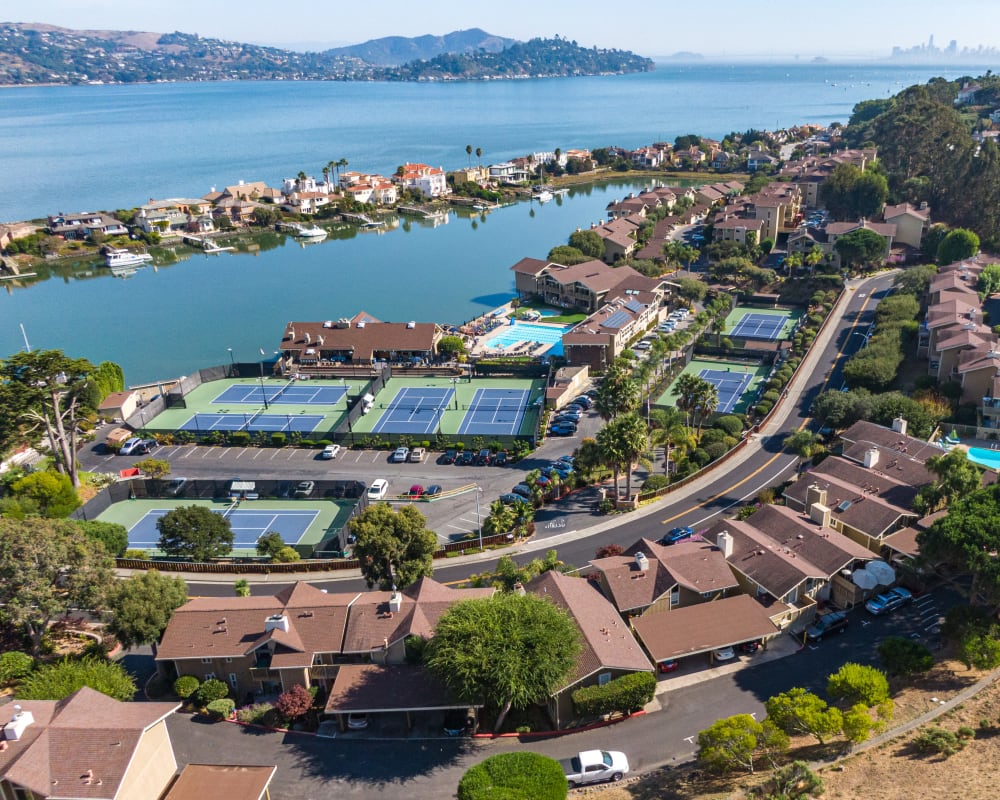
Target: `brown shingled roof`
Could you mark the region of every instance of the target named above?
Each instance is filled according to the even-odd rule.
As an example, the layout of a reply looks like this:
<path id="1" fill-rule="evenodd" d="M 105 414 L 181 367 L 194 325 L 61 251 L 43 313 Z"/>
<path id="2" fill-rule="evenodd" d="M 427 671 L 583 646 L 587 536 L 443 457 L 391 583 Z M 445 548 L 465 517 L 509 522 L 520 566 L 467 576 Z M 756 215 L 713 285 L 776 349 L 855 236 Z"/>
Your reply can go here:
<path id="1" fill-rule="evenodd" d="M 774 636 L 779 631 L 769 618 L 769 612 L 759 603 L 748 595 L 737 595 L 731 597 L 665 612 L 647 614 L 632 621 L 635 632 L 653 659 L 658 662 Z"/>
<path id="2" fill-rule="evenodd" d="M 651 665 L 626 624 L 608 600 L 587 580 L 568 576 L 553 570 L 544 573 L 530 582 L 525 589 L 535 595 L 547 598 L 569 613 L 580 631 L 582 648 L 573 674 L 567 681 L 567 687 L 602 669 L 612 669 L 642 671 L 651 669 Z"/>
<path id="3" fill-rule="evenodd" d="M 213 800 L 261 800 L 265 795 L 277 766 L 247 766 L 188 764 L 179 775 L 162 800 L 204 800 L 209 797 Z"/>
<path id="4" fill-rule="evenodd" d="M 7 740 L 7 748 L 0 752 L 0 776 L 45 798 L 50 796 L 110 800 L 116 796 L 145 731 L 178 708 L 176 703 L 122 703 L 85 686 L 59 702 L 22 700 L 17 705 L 25 712 L 30 712 L 34 720 L 18 740 Z M 0 726 L 10 723 L 17 710 L 13 703 L 0 708 Z"/>
<path id="5" fill-rule="evenodd" d="M 481 704 L 464 702 L 455 698 L 443 683 L 419 666 L 366 664 L 362 665 L 343 665 L 339 667 L 325 707 L 326 713 L 346 713 L 350 712 L 377 713 L 400 711 L 420 711 L 457 708 L 480 707 Z"/>

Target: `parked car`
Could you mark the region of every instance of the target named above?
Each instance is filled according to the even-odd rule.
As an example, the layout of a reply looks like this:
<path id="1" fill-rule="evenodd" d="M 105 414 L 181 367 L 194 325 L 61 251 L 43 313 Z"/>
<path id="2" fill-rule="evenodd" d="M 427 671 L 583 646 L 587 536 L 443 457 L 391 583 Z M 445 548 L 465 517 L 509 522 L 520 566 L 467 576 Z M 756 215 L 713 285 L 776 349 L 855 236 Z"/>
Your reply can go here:
<path id="1" fill-rule="evenodd" d="M 401 463 L 406 462 L 409 456 L 409 448 L 404 446 L 399 446 L 393 453 L 390 458 L 390 461 L 394 463 Z"/>
<path id="2" fill-rule="evenodd" d="M 486 466 L 490 464 L 492 460 L 492 455 L 490 449 L 481 449 L 477 454 L 475 460 L 476 465 Z"/>
<path id="3" fill-rule="evenodd" d="M 659 540 L 659 544 L 664 545 L 671 545 L 689 538 L 695 533 L 691 527 L 683 526 L 685 527 L 676 527 L 671 530 Z"/>
<path id="4" fill-rule="evenodd" d="M 739 651 L 751 655 L 756 653 L 761 646 L 761 642 L 758 640 L 745 642 L 739 645 Z"/>
<path id="5" fill-rule="evenodd" d="M 902 587 L 895 587 L 887 592 L 877 595 L 866 602 L 865 607 L 868 612 L 874 615 L 887 614 L 908 603 L 913 599 L 912 593 L 908 590 Z"/>
<path id="6" fill-rule="evenodd" d="M 568 784 L 571 788 L 576 786 L 604 781 L 620 781 L 624 775 L 629 772 L 629 763 L 624 753 L 618 751 L 590 750 L 581 752 L 569 759 L 560 759 L 560 764 L 563 768 Z"/>
<path id="7" fill-rule="evenodd" d="M 558 460 L 572 465 L 575 463 L 575 456 L 571 455 L 563 455 L 559 456 Z"/>
<path id="8" fill-rule="evenodd" d="M 369 724 L 368 714 L 353 712 L 348 714 L 347 725 L 348 729 L 353 730 L 361 730 L 367 728 Z"/>
<path id="9" fill-rule="evenodd" d="M 728 647 L 720 648 L 713 651 L 713 661 L 719 662 L 733 660 L 736 656 L 735 649 L 731 646 Z"/>
<path id="10" fill-rule="evenodd" d="M 440 458 L 440 462 L 443 464 L 454 464 L 457 457 L 457 451 L 453 449 L 449 449 L 444 452 Z"/>
<path id="11" fill-rule="evenodd" d="M 119 455 L 134 455 L 147 454 L 158 445 L 154 439 L 146 439 L 134 437 L 127 440 L 121 447 L 119 451 Z"/>
<path id="12" fill-rule="evenodd" d="M 506 451 L 498 451 L 495 455 L 492 462 L 494 466 L 506 466 L 508 458 Z"/>
<path id="13" fill-rule="evenodd" d="M 416 447 L 411 450 L 409 454 L 409 461 L 415 463 L 420 463 L 424 460 L 426 453 L 425 447 Z"/>
<path id="14" fill-rule="evenodd" d="M 679 662 L 675 659 L 667 659 L 669 660 L 662 661 L 657 664 L 658 671 L 664 674 L 673 672 L 679 669 Z"/>
<path id="15" fill-rule="evenodd" d="M 436 484 L 431 484 L 433 485 L 428 486 L 424 495 L 429 498 L 435 497 L 442 494 L 443 490 L 441 486 Z"/>
<path id="16" fill-rule="evenodd" d="M 553 425 L 550 429 L 550 434 L 554 436 L 572 436 L 577 432 L 577 428 L 574 424 L 567 423 Z"/>
<path id="17" fill-rule="evenodd" d="M 530 500 L 532 497 L 532 489 L 527 484 L 519 483 L 512 488 L 512 493 Z"/>
<path id="18" fill-rule="evenodd" d="M 499 495 L 499 501 L 506 505 L 514 505 L 528 503 L 531 501 L 526 497 L 512 492 Z"/>
<path id="19" fill-rule="evenodd" d="M 589 410 L 593 405 L 593 401 L 590 397 L 584 394 L 577 397 L 573 402 L 575 404 L 581 404 L 584 408 Z"/>
<path id="20" fill-rule="evenodd" d="M 294 497 L 301 498 L 310 496 L 314 490 L 315 482 L 311 480 L 306 480 L 297 482 L 294 493 Z"/>
<path id="21" fill-rule="evenodd" d="M 466 466 L 474 464 L 475 458 L 473 451 L 464 451 L 459 454 L 455 461 L 455 465 Z"/>
<path id="22" fill-rule="evenodd" d="M 445 713 L 443 729 L 447 736 L 461 736 L 473 733 L 476 725 L 475 714 L 474 709 L 459 710 L 461 709 L 452 709 Z"/>
<path id="23" fill-rule="evenodd" d="M 821 641 L 824 636 L 831 633 L 843 633 L 847 628 L 849 624 L 849 620 L 846 612 L 840 611 L 835 611 L 820 616 L 816 618 L 813 624 L 806 629 L 806 636 L 809 641 Z"/>
<path id="24" fill-rule="evenodd" d="M 388 488 L 388 481 L 380 478 L 373 481 L 367 492 L 367 499 L 370 501 L 375 501 L 383 499 L 386 495 Z"/>
<path id="25" fill-rule="evenodd" d="M 425 490 L 423 486 L 419 484 L 413 484 L 407 492 L 407 496 L 411 498 L 420 498 L 425 494 Z"/>
<path id="26" fill-rule="evenodd" d="M 325 447 L 321 454 L 321 458 L 325 460 L 330 460 L 334 459 L 338 456 L 342 446 L 338 444 L 332 444 Z"/>
<path id="27" fill-rule="evenodd" d="M 565 479 L 574 472 L 572 466 L 564 462 L 558 462 L 558 461 L 551 464 L 547 469 L 550 472 L 555 472 L 561 479 Z"/>

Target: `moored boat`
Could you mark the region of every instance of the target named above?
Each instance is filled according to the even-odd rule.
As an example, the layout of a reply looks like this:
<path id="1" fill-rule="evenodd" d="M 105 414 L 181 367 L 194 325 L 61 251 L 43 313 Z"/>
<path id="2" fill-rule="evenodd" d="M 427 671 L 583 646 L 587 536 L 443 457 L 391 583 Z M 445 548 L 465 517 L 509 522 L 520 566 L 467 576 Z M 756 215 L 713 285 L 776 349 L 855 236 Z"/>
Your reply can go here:
<path id="1" fill-rule="evenodd" d="M 105 253 L 105 265 L 110 268 L 114 269 L 138 266 L 152 261 L 153 257 L 145 252 L 139 252 L 118 248 L 106 248 Z"/>

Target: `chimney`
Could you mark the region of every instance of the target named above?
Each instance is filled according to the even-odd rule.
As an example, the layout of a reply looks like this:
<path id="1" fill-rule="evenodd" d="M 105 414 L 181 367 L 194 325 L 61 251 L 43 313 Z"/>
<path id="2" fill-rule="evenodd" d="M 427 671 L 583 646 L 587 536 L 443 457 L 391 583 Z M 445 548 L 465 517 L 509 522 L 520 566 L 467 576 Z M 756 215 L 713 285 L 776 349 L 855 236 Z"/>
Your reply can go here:
<path id="1" fill-rule="evenodd" d="M 395 613 L 400 611 L 402 602 L 402 594 L 397 590 L 392 592 L 389 602 L 389 606 L 390 612 Z"/>
<path id="2" fill-rule="evenodd" d="M 307 330 L 304 334 L 304 340 L 307 344 L 311 342 L 311 336 L 310 334 Z"/>
<path id="3" fill-rule="evenodd" d="M 872 447 L 865 451 L 863 462 L 865 467 L 870 469 L 875 467 L 879 462 L 879 449 Z"/>
<path id="4" fill-rule="evenodd" d="M 513 589 L 514 593 L 521 596 L 526 596 L 526 590 L 521 582 L 515 582 Z"/>
<path id="5" fill-rule="evenodd" d="M 810 519 L 822 527 L 826 528 L 830 527 L 830 521 L 831 513 L 830 508 L 822 503 L 816 502 L 809 507 L 809 513 Z"/>
<path id="6" fill-rule="evenodd" d="M 719 549 L 727 559 L 731 557 L 733 553 L 733 549 L 734 541 L 732 536 L 727 529 L 720 532 L 717 536 L 716 544 Z"/>
<path id="7" fill-rule="evenodd" d="M 275 630 L 280 630 L 287 633 L 290 629 L 289 621 L 288 617 L 282 614 L 275 614 L 266 618 L 265 623 L 265 633 Z"/>
<path id="8" fill-rule="evenodd" d="M 634 558 L 637 569 L 641 572 L 647 572 L 649 565 L 648 559 L 644 553 L 640 551 L 635 554 Z"/>
<path id="9" fill-rule="evenodd" d="M 893 419 L 891 427 L 893 431 L 905 436 L 907 433 L 907 420 L 901 417 Z"/>
<path id="10" fill-rule="evenodd" d="M 30 711 L 22 711 L 19 705 L 15 705 L 16 712 L 9 722 L 4 725 L 2 729 L 2 737 L 4 741 L 15 741 L 20 739 L 25 729 L 34 722 L 33 716 Z"/>
<path id="11" fill-rule="evenodd" d="M 812 484 L 807 488 L 806 503 L 806 508 L 807 512 L 816 503 L 823 505 L 825 505 L 827 498 L 827 493 L 825 489 L 820 489 L 817 484 Z"/>

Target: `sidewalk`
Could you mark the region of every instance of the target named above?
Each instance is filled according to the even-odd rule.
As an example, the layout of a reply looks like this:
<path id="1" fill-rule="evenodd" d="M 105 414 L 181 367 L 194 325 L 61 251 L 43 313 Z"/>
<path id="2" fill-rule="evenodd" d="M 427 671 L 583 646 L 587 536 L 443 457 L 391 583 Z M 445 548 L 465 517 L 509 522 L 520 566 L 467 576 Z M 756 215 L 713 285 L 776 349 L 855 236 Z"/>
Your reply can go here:
<path id="1" fill-rule="evenodd" d="M 830 321 L 816 339 L 787 388 L 788 395 L 781 400 L 779 408 L 760 433 L 750 435 L 750 440 L 743 450 L 724 464 L 726 473 L 743 464 L 762 449 L 762 439 L 777 432 L 799 405 L 807 383 L 812 379 L 827 347 L 836 334 L 847 307 L 859 288 L 882 277 L 885 273 L 866 278 L 849 281 L 838 303 L 831 312 Z M 494 560 L 501 555 L 516 555 L 549 550 L 571 541 L 599 534 L 626 525 L 635 520 L 662 513 L 663 500 L 646 505 L 634 512 L 607 516 L 595 524 L 579 530 L 541 539 L 536 538 L 503 551 L 491 551 L 452 558 L 446 562 L 449 567 L 460 565 L 475 565 Z M 163 574 L 188 580 L 196 577 L 196 583 L 231 584 L 242 577 L 252 584 L 287 583 L 298 581 L 332 581 L 357 579 L 362 576 L 359 569 L 321 572 L 284 573 L 269 575 L 206 574 L 164 571 Z M 670 503 L 675 503 L 720 485 L 719 471 L 710 467 L 701 476 L 676 492 L 666 495 Z M 133 570 L 118 570 L 119 575 L 127 578 Z M 734 487 L 728 486 L 719 490 L 718 495 Z"/>

